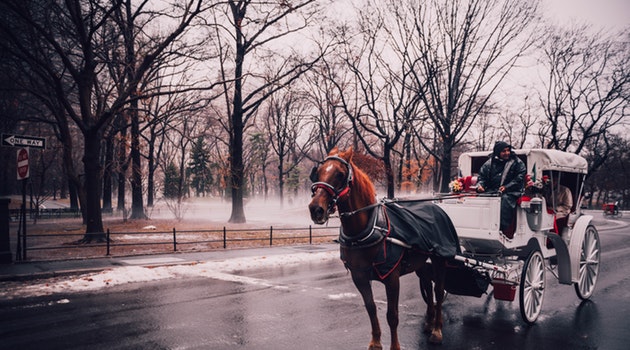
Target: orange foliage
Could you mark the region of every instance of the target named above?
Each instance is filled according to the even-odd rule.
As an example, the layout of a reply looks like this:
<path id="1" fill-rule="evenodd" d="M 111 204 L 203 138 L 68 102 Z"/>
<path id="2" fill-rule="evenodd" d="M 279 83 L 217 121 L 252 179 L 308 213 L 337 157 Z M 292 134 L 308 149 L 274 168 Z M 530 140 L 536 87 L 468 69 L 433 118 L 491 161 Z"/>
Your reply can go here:
<path id="1" fill-rule="evenodd" d="M 366 154 L 360 153 L 355 151 L 353 155 L 353 163 L 364 172 L 375 183 L 384 180 L 385 176 L 385 170 L 384 165 L 382 161 L 371 156 Z"/>

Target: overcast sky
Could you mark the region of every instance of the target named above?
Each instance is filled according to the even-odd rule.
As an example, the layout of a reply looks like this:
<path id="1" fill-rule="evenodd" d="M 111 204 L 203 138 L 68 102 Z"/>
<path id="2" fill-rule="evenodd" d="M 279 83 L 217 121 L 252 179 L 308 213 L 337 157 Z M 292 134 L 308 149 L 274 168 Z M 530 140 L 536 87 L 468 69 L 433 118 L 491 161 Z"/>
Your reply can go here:
<path id="1" fill-rule="evenodd" d="M 543 9 L 550 17 L 559 21 L 568 23 L 575 22 L 587 22 L 599 27 L 619 29 L 630 25 L 630 0 L 543 0 Z"/>

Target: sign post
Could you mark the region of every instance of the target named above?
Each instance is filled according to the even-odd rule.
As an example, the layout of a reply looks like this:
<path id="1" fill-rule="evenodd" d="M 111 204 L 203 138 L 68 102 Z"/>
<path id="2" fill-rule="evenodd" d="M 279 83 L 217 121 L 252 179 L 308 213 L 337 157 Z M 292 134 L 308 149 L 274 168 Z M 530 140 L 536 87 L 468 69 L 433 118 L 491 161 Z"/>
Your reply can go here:
<path id="1" fill-rule="evenodd" d="M 21 206 L 22 216 L 22 261 L 26 260 L 26 195 L 27 179 L 30 175 L 29 164 L 29 148 L 20 148 L 17 152 L 17 179 L 22 181 L 22 208 Z"/>
<path id="2" fill-rule="evenodd" d="M 46 149 L 46 138 L 22 135 L 1 134 L 1 146 L 18 147 L 17 156 L 17 167 L 16 165 L 17 180 L 22 180 L 22 201 L 21 212 L 20 229 L 18 229 L 17 256 L 17 260 L 26 260 L 26 194 L 27 180 L 30 176 L 29 157 L 29 148 Z"/>

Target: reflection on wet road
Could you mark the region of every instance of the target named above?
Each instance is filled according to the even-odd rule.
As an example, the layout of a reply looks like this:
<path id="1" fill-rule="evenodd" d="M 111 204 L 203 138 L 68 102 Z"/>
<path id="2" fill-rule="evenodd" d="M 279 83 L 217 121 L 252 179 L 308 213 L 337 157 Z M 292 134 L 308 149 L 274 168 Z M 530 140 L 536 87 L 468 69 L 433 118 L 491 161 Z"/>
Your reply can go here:
<path id="1" fill-rule="evenodd" d="M 330 259 L 270 269 L 250 267 L 221 277 L 209 278 L 190 277 L 124 285 L 94 292 L 0 301 L 0 348 L 119 349 L 366 349 L 369 338 L 369 320 L 349 275 L 334 253 Z M 600 279 L 592 301 L 580 302 L 572 286 L 560 285 L 549 273 L 542 314 L 534 326 L 527 326 L 520 318 L 518 302 L 496 301 L 491 295 L 478 298 L 449 295 L 445 303 L 444 343 L 439 347 L 430 345 L 421 330 L 425 307 L 420 296 L 417 279 L 412 276 L 403 277 L 400 310 L 400 337 L 403 348 L 481 349 L 626 349 L 630 340 L 628 315 L 630 311 L 630 278 L 627 273 L 630 263 L 630 234 L 626 228 L 600 231 L 603 252 Z M 384 332 L 384 345 L 389 345 L 385 314 L 384 289 L 375 282 L 375 295 Z"/>

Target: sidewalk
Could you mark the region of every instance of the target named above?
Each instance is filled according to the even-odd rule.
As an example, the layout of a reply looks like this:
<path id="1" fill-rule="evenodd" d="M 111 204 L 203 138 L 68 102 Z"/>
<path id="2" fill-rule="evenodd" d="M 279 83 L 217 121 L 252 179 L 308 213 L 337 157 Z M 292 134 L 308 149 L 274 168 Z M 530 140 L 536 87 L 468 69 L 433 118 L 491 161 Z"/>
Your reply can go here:
<path id="1" fill-rule="evenodd" d="M 15 262 L 11 264 L 0 264 L 0 282 L 44 278 L 101 271 L 123 266 L 136 266 L 153 267 L 173 265 L 182 265 L 212 261 L 221 261 L 235 258 L 273 256 L 283 254 L 288 254 L 331 251 L 338 250 L 338 245 L 333 243 L 327 244 L 287 246 L 278 246 L 259 248 L 236 249 L 220 250 L 204 252 L 189 252 L 120 257 L 109 257 L 71 260 L 23 262 Z M 586 214 L 594 216 L 592 222 L 600 231 L 628 225 L 615 220 L 609 220 L 603 217 L 599 211 L 593 211 Z"/>
<path id="2" fill-rule="evenodd" d="M 219 250 L 204 252 L 189 252 L 135 256 L 94 258 L 69 260 L 24 262 L 15 262 L 11 264 L 0 264 L 0 282 L 38 279 L 94 272 L 125 266 L 132 266 L 155 267 L 173 265 L 183 265 L 213 261 L 222 261 L 236 258 L 273 256 L 285 254 L 324 252 L 338 250 L 338 245 L 332 243 L 327 244 L 286 246 L 258 248 Z"/>

